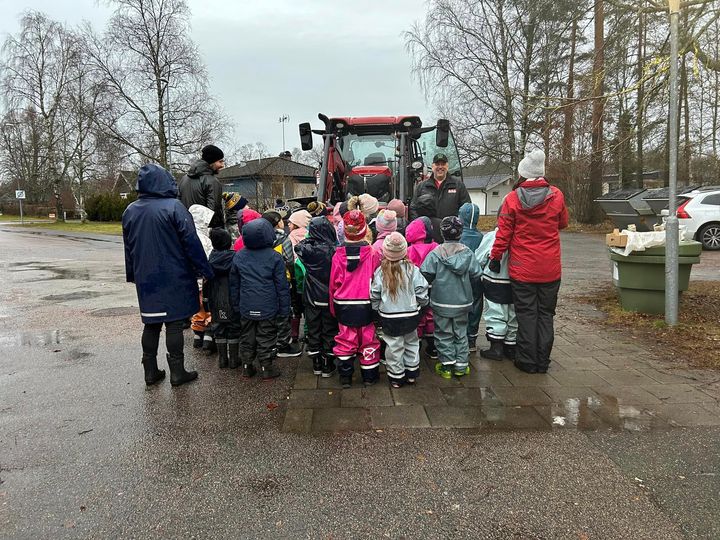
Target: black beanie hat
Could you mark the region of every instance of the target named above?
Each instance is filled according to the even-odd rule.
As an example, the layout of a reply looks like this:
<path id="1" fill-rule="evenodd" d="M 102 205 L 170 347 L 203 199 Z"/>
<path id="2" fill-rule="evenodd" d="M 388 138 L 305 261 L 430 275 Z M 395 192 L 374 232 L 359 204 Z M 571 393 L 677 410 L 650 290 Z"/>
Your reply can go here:
<path id="1" fill-rule="evenodd" d="M 232 242 L 231 236 L 226 229 L 222 228 L 212 228 L 209 235 L 213 248 L 218 251 L 230 249 Z"/>
<path id="2" fill-rule="evenodd" d="M 282 218 L 281 214 L 278 212 L 273 210 L 269 210 L 265 212 L 260 216 L 270 222 L 273 228 L 277 227 Z"/>
<path id="3" fill-rule="evenodd" d="M 442 219 L 440 227 L 443 238 L 447 241 L 455 241 L 460 240 L 463 230 L 463 222 L 456 216 L 448 216 Z"/>
<path id="4" fill-rule="evenodd" d="M 224 158 L 224 154 L 222 150 L 216 146 L 212 145 L 208 145 L 203 147 L 201 153 L 201 159 L 209 164 L 214 163 Z"/>

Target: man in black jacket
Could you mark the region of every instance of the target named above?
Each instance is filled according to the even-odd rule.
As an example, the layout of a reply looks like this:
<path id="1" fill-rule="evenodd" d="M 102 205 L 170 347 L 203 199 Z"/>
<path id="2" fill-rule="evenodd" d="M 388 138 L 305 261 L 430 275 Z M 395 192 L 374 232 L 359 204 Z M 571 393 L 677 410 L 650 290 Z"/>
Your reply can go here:
<path id="1" fill-rule="evenodd" d="M 435 202 L 435 215 L 430 217 L 441 219 L 448 216 L 457 216 L 461 205 L 467 202 L 471 202 L 470 196 L 463 182 L 458 178 L 448 175 L 448 159 L 445 153 L 438 153 L 433 157 L 432 176 L 415 187 L 413 198 L 410 205 L 410 220 L 417 218 L 421 214 L 417 211 L 418 199 L 424 195 L 431 195 Z"/>
<path id="2" fill-rule="evenodd" d="M 224 226 L 224 216 L 222 195 L 223 191 L 222 184 L 218 181 L 216 176 L 224 167 L 224 154 L 221 149 L 213 145 L 206 145 L 201 152 L 201 158 L 192 163 L 187 173 L 178 183 L 179 198 L 187 209 L 194 204 L 199 204 L 213 210 L 215 214 L 210 224 L 211 228 Z"/>

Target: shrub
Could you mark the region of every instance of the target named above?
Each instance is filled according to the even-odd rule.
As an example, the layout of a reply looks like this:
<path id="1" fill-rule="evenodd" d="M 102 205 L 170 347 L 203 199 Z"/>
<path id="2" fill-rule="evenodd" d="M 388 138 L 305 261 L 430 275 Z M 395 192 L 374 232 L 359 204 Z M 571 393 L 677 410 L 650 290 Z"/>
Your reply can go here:
<path id="1" fill-rule="evenodd" d="M 117 194 L 100 194 L 89 197 L 86 201 L 85 205 L 85 209 L 88 219 L 92 221 L 120 221 L 123 213 L 129 204 L 136 200 L 136 194 L 132 193 L 127 195 L 127 199 L 123 199 Z"/>

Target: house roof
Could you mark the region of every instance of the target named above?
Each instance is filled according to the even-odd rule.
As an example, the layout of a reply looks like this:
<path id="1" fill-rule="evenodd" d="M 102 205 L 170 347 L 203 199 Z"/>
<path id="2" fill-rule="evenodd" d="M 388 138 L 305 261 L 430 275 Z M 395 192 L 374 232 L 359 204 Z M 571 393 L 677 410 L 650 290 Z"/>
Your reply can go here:
<path id="1" fill-rule="evenodd" d="M 500 174 L 495 174 L 476 176 L 472 176 L 464 175 L 464 183 L 467 189 L 478 189 L 484 191 L 495 187 L 512 178 L 512 176 L 508 173 L 498 173 Z"/>
<path id="2" fill-rule="evenodd" d="M 277 157 L 271 157 L 252 160 L 240 165 L 236 165 L 223 169 L 218 175 L 218 179 L 222 182 L 232 181 L 234 179 L 259 175 L 268 176 L 307 177 L 315 177 L 315 168 L 311 166 L 305 165 L 285 158 Z"/>

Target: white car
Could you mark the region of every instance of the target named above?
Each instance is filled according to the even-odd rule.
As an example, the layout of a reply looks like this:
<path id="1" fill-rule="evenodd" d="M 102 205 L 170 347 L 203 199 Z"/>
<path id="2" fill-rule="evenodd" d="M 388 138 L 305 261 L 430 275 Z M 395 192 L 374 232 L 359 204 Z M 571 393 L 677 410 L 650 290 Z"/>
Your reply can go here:
<path id="1" fill-rule="evenodd" d="M 678 204 L 677 215 L 680 226 L 684 226 L 691 237 L 702 244 L 704 249 L 711 250 L 720 250 L 720 186 L 709 186 L 700 188 L 678 196 Z"/>

